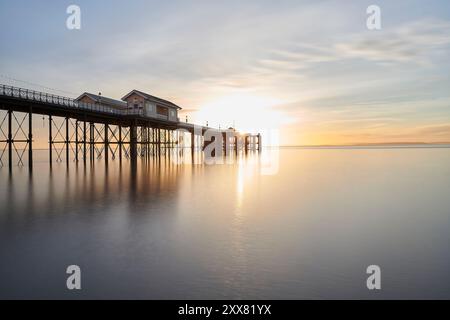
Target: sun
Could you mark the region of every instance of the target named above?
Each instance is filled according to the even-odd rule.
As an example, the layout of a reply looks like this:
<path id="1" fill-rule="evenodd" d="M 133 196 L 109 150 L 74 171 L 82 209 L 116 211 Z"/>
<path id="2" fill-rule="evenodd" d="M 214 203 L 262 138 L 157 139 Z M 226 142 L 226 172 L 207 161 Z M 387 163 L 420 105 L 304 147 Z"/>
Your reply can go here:
<path id="1" fill-rule="evenodd" d="M 255 133 L 265 129 L 277 129 L 285 123 L 289 121 L 288 117 L 273 107 L 283 103 L 282 100 L 266 96 L 258 96 L 246 93 L 238 92 L 225 95 L 212 99 L 200 107 L 195 117 L 198 122 L 203 124 L 207 122 L 211 128 L 220 126 L 222 128 L 234 127 L 244 132 Z"/>

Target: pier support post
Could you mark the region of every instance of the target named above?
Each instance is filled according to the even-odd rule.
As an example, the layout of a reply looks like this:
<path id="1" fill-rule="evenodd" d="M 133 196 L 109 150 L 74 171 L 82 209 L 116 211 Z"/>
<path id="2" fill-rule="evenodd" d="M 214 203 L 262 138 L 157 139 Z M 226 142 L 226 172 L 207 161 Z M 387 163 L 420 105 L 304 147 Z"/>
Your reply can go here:
<path id="1" fill-rule="evenodd" d="M 161 153 L 161 130 L 159 127 L 157 130 L 157 151 L 159 157 Z"/>
<path id="2" fill-rule="evenodd" d="M 130 157 L 132 162 L 136 162 L 137 160 L 137 127 L 135 124 L 131 124 L 130 127 Z"/>
<path id="3" fill-rule="evenodd" d="M 167 137 L 166 150 L 166 157 L 168 154 L 169 160 L 171 156 L 172 140 L 172 130 L 168 129 L 169 130 L 166 130 Z"/>
<path id="4" fill-rule="evenodd" d="M 67 167 L 69 164 L 69 160 L 70 156 L 69 153 L 70 143 L 69 138 L 70 140 L 69 131 L 69 119 L 67 116 L 65 120 L 66 130 L 66 138 L 65 136 L 66 144 L 66 163 Z"/>
<path id="5" fill-rule="evenodd" d="M 249 137 L 250 136 L 246 135 L 245 134 L 244 139 L 245 152 L 248 152 L 249 146 Z"/>
<path id="6" fill-rule="evenodd" d="M 87 131 L 86 120 L 84 120 L 83 123 L 83 152 L 84 156 L 83 158 L 84 164 L 86 164 L 87 158 Z"/>
<path id="7" fill-rule="evenodd" d="M 105 161 L 106 165 L 108 163 L 109 153 L 109 126 L 110 125 L 106 124 L 104 126 L 104 141 L 105 157 Z"/>
<path id="8" fill-rule="evenodd" d="M 8 160 L 9 167 L 9 171 L 12 171 L 12 164 L 13 160 L 12 157 L 13 151 L 12 153 L 13 148 L 12 131 L 12 111 L 10 108 L 8 111 L 8 154 L 9 159 Z"/>
<path id="9" fill-rule="evenodd" d="M 28 127 L 29 130 L 28 135 L 28 143 L 29 148 L 28 153 L 28 160 L 29 170 L 32 171 L 33 165 L 33 143 L 32 124 L 32 108 L 31 105 L 29 109 L 28 120 L 29 120 Z"/>
<path id="10" fill-rule="evenodd" d="M 261 151 L 262 150 L 261 141 L 261 135 L 262 134 L 258 133 L 257 137 L 258 141 L 257 139 L 258 143 L 258 151 Z"/>
<path id="11" fill-rule="evenodd" d="M 160 148 L 162 155 L 165 150 L 162 148 L 165 148 L 164 141 L 165 143 L 165 133 L 164 129 L 160 129 Z"/>
<path id="12" fill-rule="evenodd" d="M 151 128 L 149 123 L 147 126 L 147 158 L 150 158 L 151 154 Z"/>
<path id="13" fill-rule="evenodd" d="M 53 116 L 49 115 L 49 157 L 50 167 L 52 164 L 52 151 L 53 147 L 52 134 L 52 117 Z"/>
<path id="14" fill-rule="evenodd" d="M 150 158 L 150 146 L 151 148 L 150 141 L 151 137 L 150 130 L 150 124 L 148 124 L 147 127 L 147 151 L 146 149 L 147 153 L 147 158 Z"/>
<path id="15" fill-rule="evenodd" d="M 226 132 L 222 132 L 221 135 L 222 139 L 221 143 L 222 145 L 222 149 L 224 153 L 225 157 L 227 154 L 228 144 Z"/>
<path id="16" fill-rule="evenodd" d="M 119 148 L 119 160 L 121 163 L 122 159 L 122 150 L 123 146 L 122 135 L 122 127 L 123 126 L 119 125 L 119 142 L 118 140 Z"/>
<path id="17" fill-rule="evenodd" d="M 151 146 L 150 144 L 151 150 L 150 154 L 153 156 L 154 156 L 154 144 L 155 140 L 154 129 L 153 127 L 150 127 L 150 140 Z"/>
<path id="18" fill-rule="evenodd" d="M 140 145 L 141 145 L 140 152 L 140 156 L 143 157 L 146 155 L 147 149 L 147 133 L 146 126 L 141 126 L 140 129 L 141 127 Z"/>
<path id="19" fill-rule="evenodd" d="M 79 159 L 78 158 L 79 143 L 78 130 L 78 120 L 75 120 L 75 160 L 77 163 Z"/>
<path id="20" fill-rule="evenodd" d="M 94 150 L 94 125 L 91 121 L 90 123 L 90 159 L 91 163 L 93 163 L 95 159 Z"/>

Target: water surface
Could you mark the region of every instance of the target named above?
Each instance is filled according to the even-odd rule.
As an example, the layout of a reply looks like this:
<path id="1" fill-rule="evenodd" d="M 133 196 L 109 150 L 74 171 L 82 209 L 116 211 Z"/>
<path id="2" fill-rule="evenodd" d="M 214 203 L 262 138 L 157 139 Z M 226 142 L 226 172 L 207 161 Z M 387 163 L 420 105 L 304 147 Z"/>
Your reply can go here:
<path id="1" fill-rule="evenodd" d="M 26 168 L 15 167 L 11 175 L 6 168 L 0 168 L 0 298 L 70 298 L 218 299 L 389 298 L 450 298 L 450 152 L 450 148 L 326 149 L 287 148 L 279 150 L 278 164 L 267 171 L 260 155 L 251 154 L 234 164 L 213 165 L 189 164 L 177 165 L 167 158 L 140 161 L 135 169 L 127 162 L 110 161 L 107 168 L 101 159 L 93 165 L 55 163 L 50 171 L 45 152 L 35 152 L 37 161 L 31 176 Z M 82 290 L 77 292 L 66 290 L 66 266 L 78 264 L 82 271 Z M 378 264 L 382 271 L 382 291 L 374 292 L 366 289 L 366 266 Z"/>

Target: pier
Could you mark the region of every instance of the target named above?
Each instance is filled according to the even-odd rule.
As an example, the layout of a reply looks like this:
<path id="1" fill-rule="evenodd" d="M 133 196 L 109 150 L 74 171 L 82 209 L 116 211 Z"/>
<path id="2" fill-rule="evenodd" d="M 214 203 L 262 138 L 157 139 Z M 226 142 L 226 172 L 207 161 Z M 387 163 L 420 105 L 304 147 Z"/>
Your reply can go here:
<path id="1" fill-rule="evenodd" d="M 92 161 L 102 158 L 107 162 L 111 159 L 130 159 L 133 163 L 140 157 L 160 156 L 169 148 L 190 148 L 192 152 L 196 150 L 205 150 L 213 142 L 219 143 L 225 155 L 252 150 L 261 150 L 261 134 L 242 133 L 233 128 L 222 130 L 176 120 L 162 119 L 148 116 L 144 109 L 129 109 L 119 110 L 106 104 L 81 102 L 70 98 L 37 91 L 0 84 L 0 110 L 4 110 L 0 118 L 0 166 L 8 166 L 11 171 L 16 157 L 17 165 L 24 166 L 27 161 L 30 171 L 33 166 L 33 126 L 32 115 L 37 114 L 48 117 L 48 141 L 49 163 L 66 161 L 68 166 L 70 161 Z M 23 148 L 18 147 L 19 143 Z"/>

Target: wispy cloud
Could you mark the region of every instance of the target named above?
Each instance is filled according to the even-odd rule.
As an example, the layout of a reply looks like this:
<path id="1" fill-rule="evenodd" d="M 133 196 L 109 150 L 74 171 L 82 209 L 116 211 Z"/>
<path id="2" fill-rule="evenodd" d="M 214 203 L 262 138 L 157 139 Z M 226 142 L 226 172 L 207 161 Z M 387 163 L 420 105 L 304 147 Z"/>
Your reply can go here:
<path id="1" fill-rule="evenodd" d="M 447 21 L 433 20 L 428 19 L 407 24 L 393 29 L 389 29 L 382 32 L 368 32 L 363 35 L 356 36 L 345 43 L 339 43 L 335 45 L 335 51 L 337 56 L 343 58 L 358 58 L 372 61 L 392 63 L 399 62 L 432 63 L 432 57 L 438 49 L 447 51 L 450 43 L 450 23 Z"/>
<path id="2" fill-rule="evenodd" d="M 450 36 L 450 21 L 427 19 L 406 24 L 386 30 L 374 32 L 368 31 L 362 33 L 349 35 L 342 39 L 337 39 L 332 43 L 324 44 L 319 42 L 315 44 L 292 44 L 286 49 L 279 49 L 271 51 L 268 57 L 258 60 L 259 65 L 266 69 L 281 72 L 301 70 L 315 67 L 319 64 L 324 64 L 353 59 L 358 59 L 383 63 L 398 63 L 411 62 L 416 64 L 431 63 L 434 55 L 439 53 L 443 55 L 449 54 Z"/>

